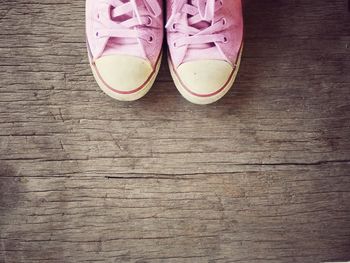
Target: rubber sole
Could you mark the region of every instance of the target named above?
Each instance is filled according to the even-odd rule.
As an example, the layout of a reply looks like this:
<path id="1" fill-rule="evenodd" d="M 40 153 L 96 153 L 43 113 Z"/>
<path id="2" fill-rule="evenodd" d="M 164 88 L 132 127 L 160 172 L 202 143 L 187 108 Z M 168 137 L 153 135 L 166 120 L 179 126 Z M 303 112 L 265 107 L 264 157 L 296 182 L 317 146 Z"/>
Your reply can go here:
<path id="1" fill-rule="evenodd" d="M 231 88 L 232 87 L 237 75 L 240 66 L 243 49 L 243 44 L 242 44 L 238 58 L 236 63 L 236 67 L 234 68 L 233 72 L 230 76 L 230 78 L 220 92 L 213 94 L 215 95 L 209 96 L 200 96 L 192 94 L 183 84 L 177 75 L 173 66 L 170 56 L 168 56 L 168 62 L 170 70 L 171 75 L 174 81 L 176 87 L 182 96 L 187 100 L 192 103 L 201 105 L 205 105 L 213 103 L 217 101 L 223 97 Z"/>
<path id="2" fill-rule="evenodd" d="M 97 71 L 95 66 L 92 65 L 90 60 L 90 65 L 95 79 L 101 90 L 106 94 L 114 99 L 121 101 L 134 101 L 139 99 L 146 95 L 154 83 L 159 71 L 162 59 L 162 55 L 161 53 L 157 61 L 156 66 L 154 70 L 151 74 L 148 80 L 143 84 L 141 89 L 135 88 L 136 91 L 131 93 L 122 92 L 118 92 L 107 85 L 100 77 Z"/>

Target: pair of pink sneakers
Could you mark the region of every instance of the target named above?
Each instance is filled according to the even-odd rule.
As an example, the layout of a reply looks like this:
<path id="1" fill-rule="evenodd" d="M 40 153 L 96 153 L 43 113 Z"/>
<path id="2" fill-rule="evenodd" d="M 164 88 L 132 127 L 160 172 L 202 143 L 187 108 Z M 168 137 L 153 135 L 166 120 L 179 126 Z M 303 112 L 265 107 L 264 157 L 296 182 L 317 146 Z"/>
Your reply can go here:
<path id="1" fill-rule="evenodd" d="M 177 88 L 186 99 L 197 104 L 207 104 L 212 103 L 224 96 L 231 87 L 236 77 L 242 52 L 243 27 L 242 8 L 241 0 L 167 0 L 167 21 L 165 26 L 167 36 L 169 65 L 173 79 Z M 164 30 L 163 7 L 163 0 L 86 0 L 86 25 L 87 43 L 90 63 L 95 78 L 102 90 L 110 96 L 118 100 L 129 101 L 139 99 L 147 93 L 153 84 L 160 68 Z"/>

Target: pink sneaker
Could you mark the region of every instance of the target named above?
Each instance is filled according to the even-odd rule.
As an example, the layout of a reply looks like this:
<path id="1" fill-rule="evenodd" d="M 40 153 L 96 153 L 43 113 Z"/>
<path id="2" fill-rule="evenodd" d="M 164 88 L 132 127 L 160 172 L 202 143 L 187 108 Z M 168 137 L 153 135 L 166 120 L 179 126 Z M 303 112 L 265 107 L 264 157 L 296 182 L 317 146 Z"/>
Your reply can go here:
<path id="1" fill-rule="evenodd" d="M 163 27 L 162 0 L 86 0 L 86 23 L 87 45 L 91 67 L 95 78 L 100 87 L 105 93 L 114 98 L 120 100 L 130 101 L 138 99 L 145 95 L 151 87 L 155 79 L 158 72 L 161 60 L 161 52 L 163 37 Z"/>
<path id="2" fill-rule="evenodd" d="M 177 88 L 186 99 L 197 104 L 207 104 L 212 103 L 224 96 L 231 87 L 236 77 L 240 62 L 242 52 L 243 26 L 242 9 L 241 0 L 167 0 L 167 9 L 168 21 L 166 25 L 169 50 L 169 63 L 173 79 Z"/>

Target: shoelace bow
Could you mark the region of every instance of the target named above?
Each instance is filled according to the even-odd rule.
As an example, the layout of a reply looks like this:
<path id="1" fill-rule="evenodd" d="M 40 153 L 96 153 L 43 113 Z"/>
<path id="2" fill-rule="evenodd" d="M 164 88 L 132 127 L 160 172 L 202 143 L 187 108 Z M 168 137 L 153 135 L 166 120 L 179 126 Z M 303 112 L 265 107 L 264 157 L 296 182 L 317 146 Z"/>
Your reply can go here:
<path id="1" fill-rule="evenodd" d="M 140 26 L 151 26 L 152 22 L 152 16 L 155 17 L 159 16 L 161 13 L 161 8 L 157 1 L 151 0 L 143 0 L 144 5 L 148 11 L 148 15 L 140 15 L 140 7 L 137 5 L 136 0 L 131 0 L 125 3 L 120 0 L 105 0 L 103 2 L 105 11 L 102 14 L 98 13 L 98 18 L 103 26 L 103 27 L 96 32 L 96 37 L 106 37 L 129 38 L 141 38 L 146 40 L 150 42 L 154 39 L 152 36 L 141 34 L 133 28 Z M 122 16 L 129 17 L 121 21 L 115 20 L 119 17 L 124 17 Z"/>
<path id="2" fill-rule="evenodd" d="M 174 46 L 177 47 L 194 44 L 205 44 L 219 42 L 227 42 L 225 35 L 218 33 L 223 30 L 226 21 L 224 18 L 220 19 L 216 22 L 214 22 L 215 12 L 223 6 L 223 0 L 192 0 L 192 4 L 189 4 L 187 0 L 174 1 L 173 11 L 166 25 L 167 28 L 174 32 L 178 32 L 187 35 L 178 39 L 174 42 Z M 196 27 L 195 25 L 201 22 L 205 22 L 209 23 L 209 26 L 201 28 Z M 186 19 L 182 18 L 186 15 Z"/>

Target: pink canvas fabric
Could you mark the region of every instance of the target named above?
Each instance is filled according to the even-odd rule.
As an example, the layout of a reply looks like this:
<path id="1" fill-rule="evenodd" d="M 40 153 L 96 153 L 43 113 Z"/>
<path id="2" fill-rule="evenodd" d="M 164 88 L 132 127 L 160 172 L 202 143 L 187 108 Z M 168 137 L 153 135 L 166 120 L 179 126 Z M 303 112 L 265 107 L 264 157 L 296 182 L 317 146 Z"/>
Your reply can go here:
<path id="1" fill-rule="evenodd" d="M 154 68 L 161 51 L 163 38 L 163 11 L 162 0 L 86 0 L 86 27 L 87 43 L 89 52 L 90 60 L 93 61 L 103 56 L 116 54 L 136 56 L 150 61 Z"/>
<path id="2" fill-rule="evenodd" d="M 167 0 L 167 38 L 171 60 L 173 64 L 176 68 L 184 62 L 207 59 L 224 60 L 234 66 L 238 57 L 242 43 L 243 33 L 243 28 L 242 7 L 241 0 Z"/>

